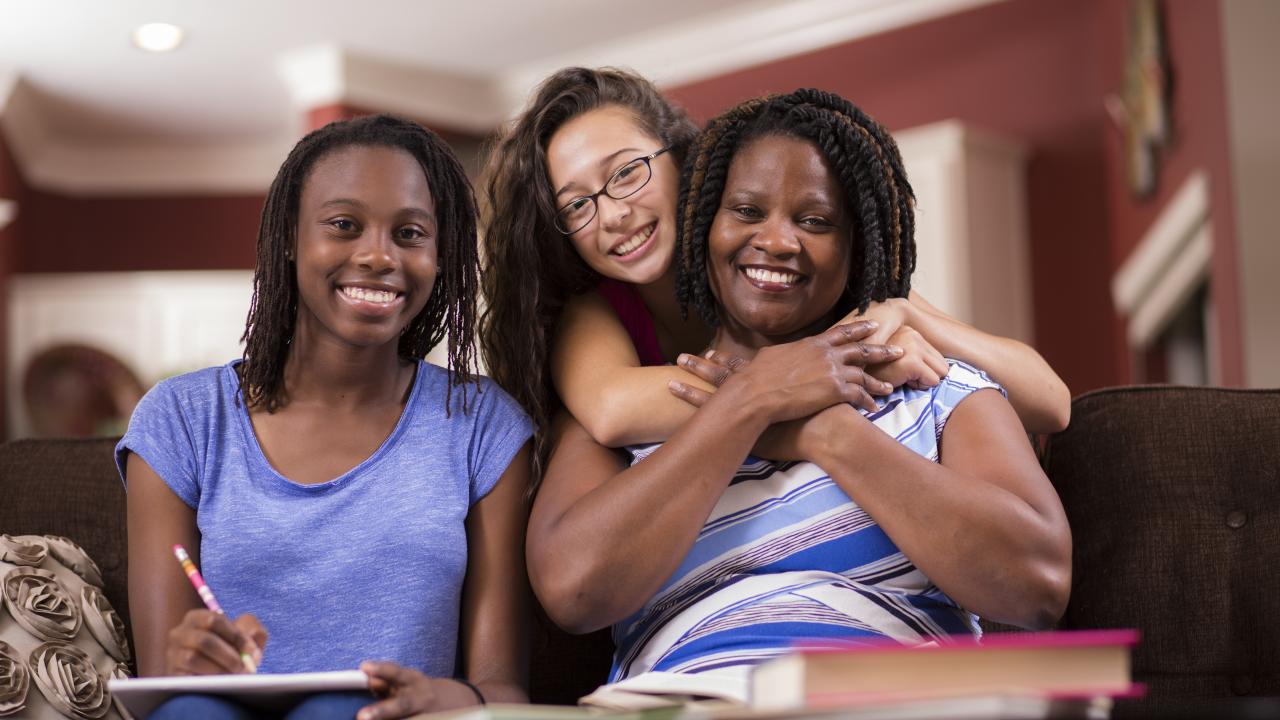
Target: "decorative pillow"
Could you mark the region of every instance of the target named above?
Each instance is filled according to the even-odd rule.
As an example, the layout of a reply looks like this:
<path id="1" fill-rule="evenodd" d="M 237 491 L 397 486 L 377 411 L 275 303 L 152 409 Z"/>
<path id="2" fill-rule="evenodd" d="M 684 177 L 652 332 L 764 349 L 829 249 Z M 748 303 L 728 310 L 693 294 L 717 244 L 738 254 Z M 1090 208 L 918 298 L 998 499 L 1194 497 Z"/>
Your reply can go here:
<path id="1" fill-rule="evenodd" d="M 107 679 L 127 676 L 130 653 L 124 624 L 101 592 L 102 578 L 99 568 L 77 544 L 60 536 L 0 536 L 0 717 L 97 719 L 102 718 L 130 718 L 123 708 L 112 701 L 107 688 Z"/>

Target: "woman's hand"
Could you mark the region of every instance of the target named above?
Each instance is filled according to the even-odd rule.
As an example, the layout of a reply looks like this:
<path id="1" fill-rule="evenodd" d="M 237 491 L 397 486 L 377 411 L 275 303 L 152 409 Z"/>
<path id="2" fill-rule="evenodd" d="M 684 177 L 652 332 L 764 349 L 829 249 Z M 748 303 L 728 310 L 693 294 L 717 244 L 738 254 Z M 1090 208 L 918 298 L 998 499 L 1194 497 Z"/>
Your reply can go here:
<path id="1" fill-rule="evenodd" d="M 394 662 L 364 662 L 360 668 L 369 678 L 369 689 L 377 696 L 383 699 L 360 710 L 357 714 L 357 720 L 386 720 L 406 717 L 420 713 L 474 705 L 478 699 L 471 689 L 456 681 L 430 677 L 416 670 L 404 667 Z"/>
<path id="2" fill-rule="evenodd" d="M 241 615 L 233 620 L 224 615 L 205 609 L 194 609 L 187 612 L 180 624 L 170 630 L 166 650 L 166 675 L 196 675 L 249 673 L 240 653 L 247 653 L 256 665 L 262 661 L 262 650 L 268 639 L 267 631 L 252 614 Z"/>
<path id="3" fill-rule="evenodd" d="M 885 344 L 901 347 L 904 351 L 900 358 L 868 369 L 873 376 L 895 387 L 905 384 L 917 390 L 936 386 L 947 373 L 948 367 L 945 358 L 933 345 L 910 325 L 916 308 L 907 298 L 891 298 L 882 302 L 872 303 L 864 314 L 851 313 L 839 322 L 846 323 L 867 320 L 877 323 L 880 327 L 863 341 L 872 344 Z"/>
<path id="4" fill-rule="evenodd" d="M 756 456 L 778 461 L 811 460 L 811 454 L 806 448 L 807 440 L 811 445 L 822 431 L 819 421 L 829 414 L 833 408 L 827 408 L 807 417 L 803 417 L 774 424 L 761 434 L 751 451 Z M 679 361 L 681 366 L 705 381 L 717 387 L 730 377 L 733 373 L 745 369 L 750 363 L 745 359 L 727 354 L 710 351 L 703 356 L 682 356 Z M 693 388 L 677 388 L 678 383 L 672 383 L 672 394 L 699 408 L 712 394 Z M 886 387 L 867 374 L 865 389 L 881 394 Z"/>
<path id="5" fill-rule="evenodd" d="M 753 361 L 721 353 L 710 353 L 705 357 L 683 354 L 678 361 L 680 367 L 718 388 L 735 376 L 754 386 L 757 393 L 772 393 L 776 398 L 775 423 L 807 416 L 839 402 L 847 402 L 869 410 L 877 409 L 872 396 L 887 394 L 893 387 L 867 373 L 864 367 L 894 360 L 903 354 L 900 348 L 861 341 L 877 329 L 876 323 L 864 321 L 847 325 L 838 325 L 817 336 L 763 349 Z M 675 396 L 697 407 L 706 403 L 713 394 L 687 384 L 672 380 L 668 389 Z"/>

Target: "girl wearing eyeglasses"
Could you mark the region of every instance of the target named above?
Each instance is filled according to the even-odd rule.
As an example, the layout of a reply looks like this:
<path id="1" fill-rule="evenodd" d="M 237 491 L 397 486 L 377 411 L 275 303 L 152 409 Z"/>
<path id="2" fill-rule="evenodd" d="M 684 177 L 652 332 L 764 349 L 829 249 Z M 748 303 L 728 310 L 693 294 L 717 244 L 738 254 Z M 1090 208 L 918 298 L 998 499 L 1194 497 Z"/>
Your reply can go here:
<path id="1" fill-rule="evenodd" d="M 551 419 L 563 406 L 601 444 L 612 447 L 666 439 L 693 411 L 666 389 L 673 382 L 714 389 L 672 363 L 681 352 L 701 352 L 711 339 L 711 331 L 698 317 L 682 315 L 675 296 L 676 205 L 685 153 L 698 130 L 680 109 L 672 107 L 648 80 L 618 69 L 565 68 L 543 81 L 526 110 L 512 121 L 494 148 L 487 173 L 484 292 L 488 305 L 479 333 L 487 372 L 523 405 L 540 428 L 549 428 Z M 870 395 L 881 395 L 900 385 L 936 386 L 948 369 L 943 355 L 982 367 L 1008 390 L 1009 400 L 1030 432 L 1053 432 L 1067 425 L 1070 395 L 1065 385 L 1033 349 L 1014 340 L 992 336 L 952 319 L 914 294 L 871 306 L 858 339 L 869 346 L 863 386 Z M 539 434 L 534 461 L 540 466 L 549 450 L 548 432 Z"/>

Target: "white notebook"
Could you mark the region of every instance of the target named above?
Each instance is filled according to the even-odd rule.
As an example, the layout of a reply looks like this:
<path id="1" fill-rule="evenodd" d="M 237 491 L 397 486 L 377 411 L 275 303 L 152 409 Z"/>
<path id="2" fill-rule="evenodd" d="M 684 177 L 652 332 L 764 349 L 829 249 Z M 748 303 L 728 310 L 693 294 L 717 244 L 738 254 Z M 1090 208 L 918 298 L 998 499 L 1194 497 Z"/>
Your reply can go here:
<path id="1" fill-rule="evenodd" d="M 229 696 L 249 706 L 268 709 L 286 707 L 305 695 L 320 692 L 335 692 L 368 689 L 368 675 L 358 670 L 281 674 L 236 674 L 193 676 L 170 676 L 118 679 L 111 679 L 108 684 L 109 690 L 134 717 L 143 718 L 172 695 L 196 693 Z"/>

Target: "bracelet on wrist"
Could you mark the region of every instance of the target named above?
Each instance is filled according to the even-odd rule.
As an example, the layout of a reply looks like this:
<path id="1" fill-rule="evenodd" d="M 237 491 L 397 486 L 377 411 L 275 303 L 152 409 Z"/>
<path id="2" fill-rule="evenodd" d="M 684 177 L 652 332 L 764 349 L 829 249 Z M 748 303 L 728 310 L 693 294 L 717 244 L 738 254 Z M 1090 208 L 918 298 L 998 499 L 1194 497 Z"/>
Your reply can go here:
<path id="1" fill-rule="evenodd" d="M 455 680 L 471 690 L 476 697 L 480 705 L 486 705 L 487 703 L 485 698 L 477 686 L 464 678 L 455 678 Z"/>

